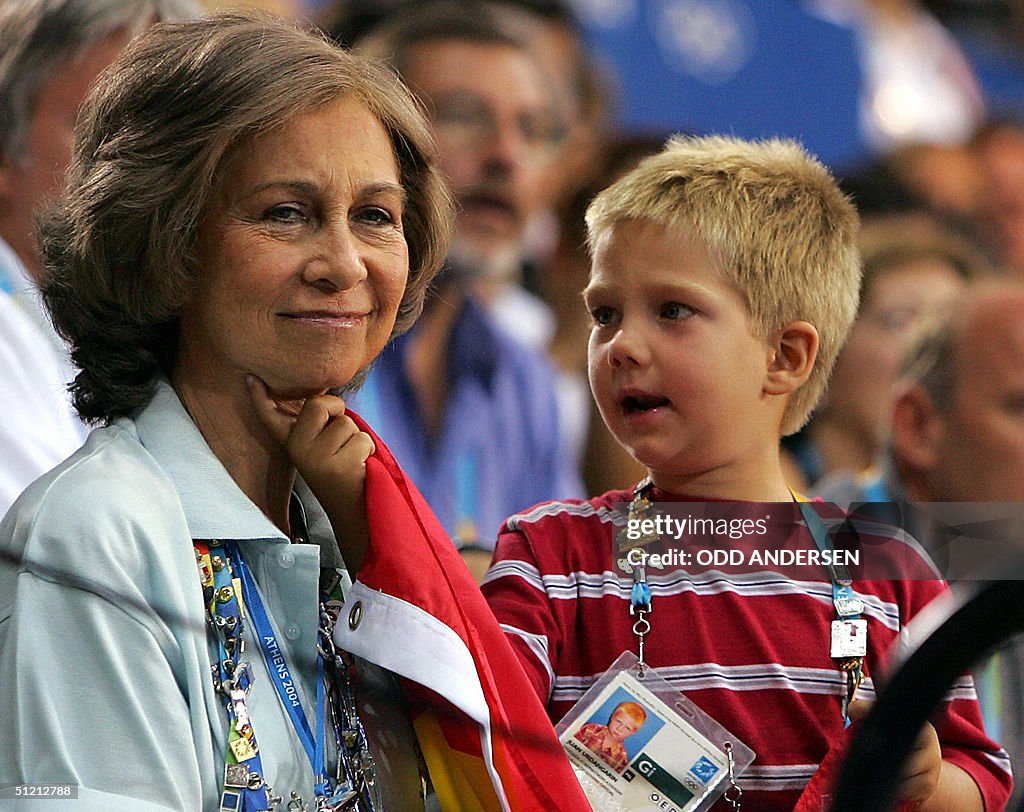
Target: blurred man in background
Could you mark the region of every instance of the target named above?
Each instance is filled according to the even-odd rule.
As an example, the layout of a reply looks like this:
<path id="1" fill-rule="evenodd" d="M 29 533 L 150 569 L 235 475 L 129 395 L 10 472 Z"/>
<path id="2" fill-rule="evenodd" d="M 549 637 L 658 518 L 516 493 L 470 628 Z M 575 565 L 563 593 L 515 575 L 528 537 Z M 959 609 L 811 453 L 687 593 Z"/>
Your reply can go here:
<path id="1" fill-rule="evenodd" d="M 365 52 L 386 58 L 427 105 L 445 170 L 459 207 L 450 259 L 417 325 L 384 352 L 353 403 L 379 430 L 473 567 L 482 576 L 500 523 L 509 515 L 545 499 L 582 495 L 575 462 L 561 453 L 553 373 L 550 363 L 499 327 L 489 309 L 496 297 L 517 281 L 526 251 L 527 227 L 533 215 L 549 201 L 549 182 L 566 132 L 544 66 L 505 18 L 489 5 L 440 2 L 396 13 L 359 45 Z"/>
<path id="2" fill-rule="evenodd" d="M 33 226 L 35 210 L 49 197 L 59 192 L 71 155 L 77 110 L 93 80 L 115 58 L 133 34 L 161 19 L 182 19 L 198 11 L 188 0 L 22 0 L 0 4 L 0 401 L 4 408 L 0 429 L 0 516 L 29 483 L 80 446 L 86 431 L 72 411 L 64 388 L 75 375 L 64 347 L 45 314 L 35 286 L 42 279 Z"/>
<path id="3" fill-rule="evenodd" d="M 906 355 L 891 410 L 889 462 L 878 498 L 919 502 L 906 513 L 905 520 L 954 585 L 991 573 L 1003 556 L 1022 554 L 1019 536 L 1024 493 L 1024 322 L 1024 283 L 1011 280 L 984 280 L 971 283 L 957 302 L 923 328 Z M 1016 637 L 973 670 L 987 732 L 1007 750 L 1018 777 L 1024 767 L 1024 643 Z M 1018 780 L 1008 809 L 1015 809 L 1024 795 L 1024 781 Z M 1000 503 L 974 506 L 965 503 Z"/>

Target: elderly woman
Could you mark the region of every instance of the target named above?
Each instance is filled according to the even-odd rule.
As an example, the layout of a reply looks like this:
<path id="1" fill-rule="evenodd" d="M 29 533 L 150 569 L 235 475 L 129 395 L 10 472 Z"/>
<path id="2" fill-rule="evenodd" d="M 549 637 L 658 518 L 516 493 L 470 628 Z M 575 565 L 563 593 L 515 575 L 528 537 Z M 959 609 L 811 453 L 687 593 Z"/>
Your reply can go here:
<path id="1" fill-rule="evenodd" d="M 274 17 L 228 15 L 154 29 L 134 41 L 101 80 L 84 106 L 66 192 L 41 223 L 48 306 L 81 371 L 72 390 L 80 415 L 99 424 L 82 449 L 28 489 L 0 526 L 0 782 L 17 794 L 77 794 L 76 809 L 417 809 L 439 802 L 443 809 L 586 809 L 551 727 L 457 554 L 387 451 L 333 392 L 353 386 L 390 338 L 411 325 L 446 248 L 451 209 L 424 120 L 410 95 L 390 74 Z"/>

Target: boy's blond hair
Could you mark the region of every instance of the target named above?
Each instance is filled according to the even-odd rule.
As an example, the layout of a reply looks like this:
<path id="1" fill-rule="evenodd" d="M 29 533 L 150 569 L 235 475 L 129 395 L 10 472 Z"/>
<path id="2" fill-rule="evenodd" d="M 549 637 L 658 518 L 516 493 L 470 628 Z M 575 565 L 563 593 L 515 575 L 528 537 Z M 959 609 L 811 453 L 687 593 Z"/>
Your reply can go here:
<path id="1" fill-rule="evenodd" d="M 787 323 L 801 319 L 814 325 L 820 337 L 818 355 L 808 381 L 790 397 L 782 422 L 782 435 L 793 433 L 803 425 L 825 389 L 833 364 L 856 314 L 861 273 L 856 243 L 859 219 L 855 208 L 826 169 L 794 141 L 773 139 L 755 143 L 724 136 L 676 137 L 670 139 L 665 148 L 596 196 L 586 212 L 588 243 L 592 253 L 597 240 L 619 222 L 631 220 L 647 221 L 686 232 L 701 240 L 747 301 L 753 334 L 768 339 Z"/>

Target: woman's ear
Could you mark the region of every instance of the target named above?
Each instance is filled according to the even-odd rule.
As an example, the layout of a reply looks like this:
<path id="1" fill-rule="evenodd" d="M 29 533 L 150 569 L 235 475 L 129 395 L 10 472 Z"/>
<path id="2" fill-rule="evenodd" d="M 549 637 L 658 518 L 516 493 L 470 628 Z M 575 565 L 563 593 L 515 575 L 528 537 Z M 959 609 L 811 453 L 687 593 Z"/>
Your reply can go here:
<path id="1" fill-rule="evenodd" d="M 782 395 L 792 393 L 805 383 L 811 374 L 818 351 L 819 339 L 816 327 L 805 321 L 793 321 L 781 328 L 775 335 L 770 345 L 770 355 L 764 387 L 764 393 L 771 395 Z"/>
<path id="2" fill-rule="evenodd" d="M 893 456 L 901 467 L 918 474 L 926 473 L 935 467 L 939 459 L 939 446 L 944 429 L 944 422 L 941 414 L 928 393 L 919 385 L 909 385 L 897 392 L 892 406 L 889 442 Z"/>

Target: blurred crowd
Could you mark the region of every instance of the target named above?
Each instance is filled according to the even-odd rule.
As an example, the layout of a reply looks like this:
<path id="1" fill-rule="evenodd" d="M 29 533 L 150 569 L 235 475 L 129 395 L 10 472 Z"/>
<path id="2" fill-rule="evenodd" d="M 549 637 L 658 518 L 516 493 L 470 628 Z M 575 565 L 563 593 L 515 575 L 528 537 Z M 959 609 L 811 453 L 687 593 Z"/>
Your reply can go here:
<path id="1" fill-rule="evenodd" d="M 590 321 L 579 296 L 589 270 L 581 216 L 593 194 L 661 145 L 670 132 L 628 132 L 617 123 L 616 107 L 625 93 L 589 44 L 569 0 L 491 0 L 478 5 L 486 14 L 473 16 L 460 3 L 334 1 L 255 0 L 250 4 L 315 22 L 339 43 L 390 61 L 428 106 L 460 211 L 449 267 L 417 329 L 391 358 L 387 353 L 357 400 L 411 469 L 458 544 L 487 551 L 501 518 L 542 499 L 593 494 L 634 483 L 642 472 L 611 440 L 594 411 L 586 380 L 586 344 Z M 989 109 L 969 63 L 956 42 L 924 5 L 904 0 L 819 0 L 808 5 L 861 31 L 864 81 L 862 111 L 877 148 L 867 161 L 835 169 L 863 217 L 864 280 L 861 315 L 832 379 L 828 397 L 805 429 L 784 441 L 794 487 L 815 494 L 820 483 L 875 475 L 888 437 L 889 403 L 901 358 L 921 318 L 956 298 L 977 277 L 1024 275 L 1024 122 Z M 40 336 L 32 374 L 46 374 L 51 391 L 74 374 L 31 289 L 38 267 L 30 212 L 59 186 L 61 167 L 67 160 L 73 111 L 93 78 L 137 25 L 123 15 L 92 41 L 50 54 L 67 62 L 42 88 L 36 119 L 15 109 L 4 110 L 0 234 L 5 259 L 4 290 L 32 323 L 18 334 Z M 1 477 L 0 508 L 6 508 L 26 482 L 74 448 L 86 430 L 60 403 L 46 407 L 27 401 L 31 415 L 53 412 L 43 438 L 10 421 L 11 448 L 27 446 L 18 476 Z M 486 47 L 465 55 L 454 45 L 500 38 L 517 60 L 491 62 Z M 519 388 L 521 403 L 510 406 L 500 395 L 502 384 Z M 502 472 L 488 464 L 500 447 Z M 59 116 L 62 126 L 47 128 L 47 116 Z M 191 11 L 219 5 L 210 0 Z"/>

